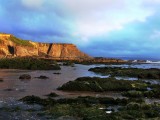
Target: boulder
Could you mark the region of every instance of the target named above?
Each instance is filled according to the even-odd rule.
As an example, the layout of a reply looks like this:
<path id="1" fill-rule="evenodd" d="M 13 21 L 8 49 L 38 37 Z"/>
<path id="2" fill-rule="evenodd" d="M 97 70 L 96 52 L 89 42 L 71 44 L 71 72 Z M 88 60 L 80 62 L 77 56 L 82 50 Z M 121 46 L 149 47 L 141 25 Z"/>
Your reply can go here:
<path id="1" fill-rule="evenodd" d="M 53 93 L 51 93 L 45 96 L 52 97 L 58 97 L 60 95 L 56 95 L 58 94 L 51 92 Z"/>
<path id="2" fill-rule="evenodd" d="M 1 77 L 0 80 L 0 82 L 3 82 L 4 81 Z"/>
<path id="3" fill-rule="evenodd" d="M 52 73 L 55 74 L 60 75 L 62 73 L 56 72 L 58 73 Z"/>
<path id="4" fill-rule="evenodd" d="M 36 77 L 34 78 L 43 79 L 48 79 L 50 77 L 44 76 L 38 76 L 40 77 Z"/>
<path id="5" fill-rule="evenodd" d="M 28 74 L 24 74 L 20 76 L 19 79 L 31 79 L 31 76 Z"/>

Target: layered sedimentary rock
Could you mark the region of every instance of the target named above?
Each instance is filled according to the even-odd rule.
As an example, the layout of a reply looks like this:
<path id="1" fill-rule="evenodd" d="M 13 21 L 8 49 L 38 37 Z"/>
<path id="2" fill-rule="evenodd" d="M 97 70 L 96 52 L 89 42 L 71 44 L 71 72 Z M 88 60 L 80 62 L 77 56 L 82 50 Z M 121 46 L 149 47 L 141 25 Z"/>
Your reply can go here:
<path id="1" fill-rule="evenodd" d="M 91 59 L 91 57 L 80 51 L 75 45 L 71 44 L 49 43 L 41 43 L 29 41 L 22 40 L 17 38 L 12 35 L 8 34 L 0 34 L 0 57 L 13 57 L 13 56 L 17 57 L 32 56 L 43 57 L 47 57 L 57 59 L 77 60 L 82 59 Z"/>

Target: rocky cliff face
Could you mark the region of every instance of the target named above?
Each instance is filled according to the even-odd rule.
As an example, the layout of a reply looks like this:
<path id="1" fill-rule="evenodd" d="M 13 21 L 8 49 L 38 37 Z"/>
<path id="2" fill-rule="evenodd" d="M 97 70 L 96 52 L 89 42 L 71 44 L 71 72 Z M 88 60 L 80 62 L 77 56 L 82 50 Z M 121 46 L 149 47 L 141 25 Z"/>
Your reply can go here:
<path id="1" fill-rule="evenodd" d="M 29 56 L 46 57 L 57 59 L 73 60 L 86 59 L 91 59 L 91 57 L 80 51 L 75 45 L 71 44 L 47 43 L 41 43 L 29 41 L 25 41 L 17 38 L 12 35 L 8 34 L 0 34 L 0 57 L 11 57 L 15 56 L 20 57 Z"/>

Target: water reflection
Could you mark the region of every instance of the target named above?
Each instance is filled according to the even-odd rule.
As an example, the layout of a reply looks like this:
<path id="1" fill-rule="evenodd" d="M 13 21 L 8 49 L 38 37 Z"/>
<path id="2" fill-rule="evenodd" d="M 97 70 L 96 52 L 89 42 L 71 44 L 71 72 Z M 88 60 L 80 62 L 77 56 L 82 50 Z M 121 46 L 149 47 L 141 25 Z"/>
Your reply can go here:
<path id="1" fill-rule="evenodd" d="M 0 77 L 3 78 L 4 82 L 0 83 L 0 97 L 3 98 L 7 98 L 12 97 L 17 98 L 21 98 L 27 95 L 34 95 L 43 96 L 51 92 L 59 92 L 59 93 L 62 97 L 65 96 L 73 96 L 76 94 L 72 94 L 64 92 L 60 92 L 56 90 L 57 88 L 58 87 L 65 83 L 69 81 L 75 80 L 76 78 L 85 76 L 96 77 L 101 77 L 101 75 L 98 75 L 92 72 L 88 71 L 89 68 L 97 66 L 98 65 L 91 65 L 85 66 L 87 65 L 82 65 L 76 64 L 75 67 L 64 66 L 60 67 L 63 69 L 59 70 L 55 70 L 43 71 L 35 70 L 37 71 L 21 70 L 13 70 L 1 69 L 0 72 Z M 19 80 L 19 76 L 23 74 L 29 74 L 33 77 L 32 78 L 31 80 Z M 41 76 L 41 75 L 49 77 L 49 79 L 42 79 L 34 78 L 40 76 Z M 53 74 L 55 73 L 62 73 L 60 74 Z M 93 93 L 93 95 L 96 95 L 96 93 Z M 77 95 L 80 95 L 80 93 L 78 94 L 77 92 Z M 104 65 L 100 65 L 98 66 L 102 66 Z M 104 76 L 102 77 L 106 77 L 108 76 Z M 85 93 L 86 95 L 88 94 L 86 93 Z M 88 96 L 90 94 L 89 92 Z"/>

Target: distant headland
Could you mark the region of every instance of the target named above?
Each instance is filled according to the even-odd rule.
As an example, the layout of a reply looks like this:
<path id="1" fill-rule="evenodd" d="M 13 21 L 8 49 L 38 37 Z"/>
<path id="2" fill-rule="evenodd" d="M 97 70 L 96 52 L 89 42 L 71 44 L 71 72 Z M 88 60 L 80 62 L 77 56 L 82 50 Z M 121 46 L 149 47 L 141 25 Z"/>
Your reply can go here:
<path id="1" fill-rule="evenodd" d="M 125 62 L 125 61 L 120 59 L 102 58 L 103 57 L 94 58 L 84 53 L 77 48 L 76 45 L 72 44 L 64 43 L 47 43 L 35 42 L 27 40 L 23 40 L 12 35 L 13 34 L 0 33 L 0 58 L 25 57 L 33 57 L 50 59 L 59 60 L 69 60 L 82 61 L 86 61 L 91 63 L 94 62 L 102 63 L 109 62 Z"/>

